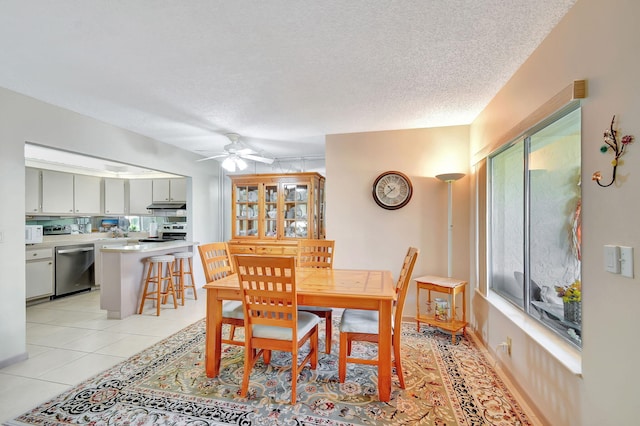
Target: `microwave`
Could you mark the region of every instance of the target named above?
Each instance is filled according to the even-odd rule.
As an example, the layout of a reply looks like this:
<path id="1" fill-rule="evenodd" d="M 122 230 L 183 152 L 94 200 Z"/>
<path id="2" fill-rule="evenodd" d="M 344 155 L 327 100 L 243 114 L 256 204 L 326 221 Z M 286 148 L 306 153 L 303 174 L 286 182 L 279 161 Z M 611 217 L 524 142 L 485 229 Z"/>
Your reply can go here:
<path id="1" fill-rule="evenodd" d="M 25 244 L 34 244 L 43 242 L 43 225 L 25 225 Z"/>

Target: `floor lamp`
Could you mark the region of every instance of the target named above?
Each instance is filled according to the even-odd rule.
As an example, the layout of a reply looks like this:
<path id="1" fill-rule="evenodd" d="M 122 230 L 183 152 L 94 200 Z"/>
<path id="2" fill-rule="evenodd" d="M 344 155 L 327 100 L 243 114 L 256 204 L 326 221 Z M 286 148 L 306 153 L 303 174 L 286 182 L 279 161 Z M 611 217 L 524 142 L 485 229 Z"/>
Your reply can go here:
<path id="1" fill-rule="evenodd" d="M 452 233 L 453 229 L 452 216 L 452 182 L 460 179 L 466 175 L 462 173 L 449 173 L 445 174 L 436 175 L 435 177 L 440 180 L 447 183 L 448 187 L 448 258 L 448 277 L 451 278 L 452 276 Z"/>

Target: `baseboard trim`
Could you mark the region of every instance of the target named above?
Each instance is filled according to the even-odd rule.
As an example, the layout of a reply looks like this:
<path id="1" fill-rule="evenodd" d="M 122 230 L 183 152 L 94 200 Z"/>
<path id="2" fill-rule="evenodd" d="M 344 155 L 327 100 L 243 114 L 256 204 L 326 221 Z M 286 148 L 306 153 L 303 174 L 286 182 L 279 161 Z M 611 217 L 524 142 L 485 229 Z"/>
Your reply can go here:
<path id="1" fill-rule="evenodd" d="M 22 353 L 5 359 L 4 360 L 0 360 L 0 369 L 7 367 L 11 365 L 25 360 L 28 359 L 28 354 L 26 351 Z"/>

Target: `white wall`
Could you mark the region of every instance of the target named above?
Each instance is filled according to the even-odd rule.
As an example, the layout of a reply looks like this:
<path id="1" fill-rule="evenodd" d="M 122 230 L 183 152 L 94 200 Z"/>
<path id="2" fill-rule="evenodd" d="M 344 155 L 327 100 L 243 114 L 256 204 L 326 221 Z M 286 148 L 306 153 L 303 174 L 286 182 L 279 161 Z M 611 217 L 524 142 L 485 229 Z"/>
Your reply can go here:
<path id="1" fill-rule="evenodd" d="M 334 267 L 388 269 L 397 277 L 408 246 L 417 246 L 421 250 L 412 276 L 431 275 L 447 276 L 447 185 L 433 177 L 438 174 L 450 172 L 469 173 L 468 140 L 469 126 L 332 135 L 326 136 L 326 197 L 327 239 L 336 239 L 336 255 Z M 453 276 L 462 279 L 469 277 L 469 181 L 466 177 L 453 184 L 453 224 Z M 413 183 L 413 195 L 409 204 L 398 210 L 383 210 L 372 199 L 372 185 L 379 174 L 390 170 L 397 170 L 407 175 Z M 415 284 L 412 283 L 405 305 L 404 317 L 415 316 Z"/>
<path id="2" fill-rule="evenodd" d="M 173 173 L 192 177 L 192 198 L 188 200 L 191 212 L 190 218 L 194 241 L 202 242 L 218 240 L 222 237 L 218 219 L 218 168 L 216 162 L 196 163 L 198 156 L 179 149 L 43 102 L 0 88 L 0 198 L 4 202 L 0 212 L 0 231 L 3 237 L 0 243 L 0 292 L 3 296 L 0 301 L 0 367 L 26 357 L 25 304 L 25 257 L 24 242 L 25 204 L 24 143 L 29 142 Z M 198 262 L 194 262 L 197 282 L 204 285 L 204 277 Z"/>
<path id="3" fill-rule="evenodd" d="M 640 141 L 631 144 L 619 168 L 618 183 L 610 188 L 600 188 L 590 178 L 594 171 L 601 170 L 605 180 L 610 178 L 612 155 L 599 153 L 603 133 L 615 113 L 620 133 L 640 136 L 640 85 L 637 80 L 640 61 L 638 53 L 640 2 L 628 0 L 594 1 L 580 0 L 475 121 L 471 127 L 471 156 L 495 143 L 508 131 L 574 80 L 586 79 L 588 83 L 587 97 L 582 103 L 582 220 L 583 345 L 582 354 L 582 378 L 571 373 L 542 347 L 522 332 L 518 318 L 509 318 L 481 297 L 475 297 L 473 309 L 476 321 L 483 324 L 487 345 L 492 348 L 509 334 L 513 337 L 513 356 L 503 360 L 503 366 L 552 425 L 570 425 L 637 424 L 637 384 L 640 380 L 637 358 L 640 351 L 640 340 L 636 338 L 639 318 L 640 281 L 606 273 L 603 266 L 603 245 L 608 244 L 627 245 L 638 248 L 640 244 L 640 202 L 637 195 L 640 184 Z"/>

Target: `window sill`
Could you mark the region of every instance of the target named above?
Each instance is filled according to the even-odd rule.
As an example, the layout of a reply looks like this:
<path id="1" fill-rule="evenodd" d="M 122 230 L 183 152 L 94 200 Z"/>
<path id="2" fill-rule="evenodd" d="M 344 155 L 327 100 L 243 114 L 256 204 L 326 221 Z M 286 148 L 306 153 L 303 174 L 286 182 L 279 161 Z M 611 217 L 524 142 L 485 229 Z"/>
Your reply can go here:
<path id="1" fill-rule="evenodd" d="M 477 294 L 482 296 L 492 305 L 501 312 L 533 340 L 536 342 L 562 365 L 575 375 L 582 377 L 582 357 L 579 350 L 545 327 L 532 318 L 531 318 L 498 295 L 490 291 L 488 295 L 486 296 L 477 291 Z"/>

